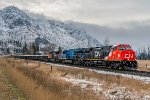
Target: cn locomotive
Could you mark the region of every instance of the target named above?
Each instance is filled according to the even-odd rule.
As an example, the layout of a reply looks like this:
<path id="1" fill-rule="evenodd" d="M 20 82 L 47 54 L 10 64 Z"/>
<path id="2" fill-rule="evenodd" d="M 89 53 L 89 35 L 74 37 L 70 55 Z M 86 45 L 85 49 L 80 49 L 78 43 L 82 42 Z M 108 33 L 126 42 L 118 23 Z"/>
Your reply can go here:
<path id="1" fill-rule="evenodd" d="M 111 68 L 124 69 L 137 69 L 138 65 L 136 60 L 136 56 L 135 51 L 133 51 L 130 45 L 126 44 L 117 44 L 119 45 L 102 46 L 100 47 L 84 48 L 73 49 L 65 50 L 64 51 L 60 49 L 57 51 L 51 51 L 48 55 L 48 59 L 46 60 L 53 62 L 67 63 L 88 66 L 96 67 L 103 66 Z"/>

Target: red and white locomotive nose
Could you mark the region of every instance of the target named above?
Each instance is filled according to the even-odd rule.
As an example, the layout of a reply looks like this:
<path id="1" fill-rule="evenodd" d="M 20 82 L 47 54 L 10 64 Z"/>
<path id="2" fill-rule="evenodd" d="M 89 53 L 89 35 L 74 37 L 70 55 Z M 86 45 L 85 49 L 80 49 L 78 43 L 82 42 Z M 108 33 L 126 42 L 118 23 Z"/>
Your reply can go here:
<path id="1" fill-rule="evenodd" d="M 121 56 L 122 60 L 132 61 L 136 60 L 136 56 L 134 55 L 136 55 L 134 51 L 132 50 L 125 50 L 121 52 Z"/>
<path id="2" fill-rule="evenodd" d="M 126 44 L 121 44 L 113 46 L 111 52 L 110 51 L 109 55 L 107 59 L 109 60 L 113 60 L 126 61 L 124 60 L 128 61 L 132 61 L 136 60 L 136 57 L 135 52 L 130 48 L 132 47 Z"/>
<path id="3" fill-rule="evenodd" d="M 120 65 L 124 68 L 128 68 L 126 67 L 131 68 L 132 68 L 136 69 L 137 67 L 136 55 L 135 52 L 130 48 L 132 47 L 126 44 L 120 44 L 118 45 L 112 46 L 112 49 L 107 58 L 107 61 L 108 59 L 109 63 L 111 63 L 115 64 L 113 63 L 118 64 L 119 62 L 119 66 Z"/>

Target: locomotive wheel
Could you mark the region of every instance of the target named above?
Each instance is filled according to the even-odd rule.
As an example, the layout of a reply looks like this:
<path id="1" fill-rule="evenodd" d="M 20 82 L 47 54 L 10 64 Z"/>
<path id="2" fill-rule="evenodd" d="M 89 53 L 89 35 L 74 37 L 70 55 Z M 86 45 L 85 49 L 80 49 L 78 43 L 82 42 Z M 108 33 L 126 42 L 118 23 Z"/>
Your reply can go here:
<path id="1" fill-rule="evenodd" d="M 124 66 L 121 67 L 122 70 L 126 70 L 126 67 Z"/>
<path id="2" fill-rule="evenodd" d="M 120 69 L 121 63 L 119 62 L 117 62 L 116 67 L 116 69 Z"/>
<path id="3" fill-rule="evenodd" d="M 86 60 L 84 64 L 86 66 L 88 66 L 88 62 Z"/>
<path id="4" fill-rule="evenodd" d="M 92 64 L 91 66 L 91 62 L 90 60 L 88 66 L 90 66 L 91 68 Z"/>
<path id="5" fill-rule="evenodd" d="M 108 60 L 106 63 L 106 64 L 107 69 L 110 65 L 110 62 Z"/>
<path id="6" fill-rule="evenodd" d="M 114 62 L 110 62 L 110 68 L 114 68 L 115 67 L 115 63 Z"/>
<path id="7" fill-rule="evenodd" d="M 121 62 L 112 62 L 114 61 L 107 63 L 106 66 L 114 69 L 120 69 L 121 64 L 119 63 Z"/>
<path id="8" fill-rule="evenodd" d="M 80 65 L 84 65 L 84 63 L 85 62 L 81 61 Z"/>

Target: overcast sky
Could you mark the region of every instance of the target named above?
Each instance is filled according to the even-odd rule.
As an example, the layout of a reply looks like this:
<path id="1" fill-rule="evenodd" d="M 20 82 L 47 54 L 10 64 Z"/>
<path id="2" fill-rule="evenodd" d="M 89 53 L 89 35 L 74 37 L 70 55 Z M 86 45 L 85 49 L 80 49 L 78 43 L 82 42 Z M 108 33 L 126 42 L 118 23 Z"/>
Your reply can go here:
<path id="1" fill-rule="evenodd" d="M 38 15 L 38 14 L 63 21 L 72 21 L 77 22 L 79 23 L 74 23 L 80 28 L 84 28 L 89 33 L 96 38 L 101 42 L 102 42 L 108 35 L 110 39 L 112 44 L 123 43 L 127 43 L 132 44 L 134 48 L 138 48 L 145 47 L 149 44 L 150 46 L 150 0 L 0 0 L 0 9 L 4 8 L 8 6 L 13 5 L 29 13 L 37 13 L 34 15 Z M 88 24 L 83 24 L 83 23 L 87 23 Z"/>
<path id="2" fill-rule="evenodd" d="M 31 12 L 43 14 L 49 17 L 51 17 L 62 20 L 69 20 L 81 22 L 86 23 L 101 25 L 117 27 L 122 27 L 127 25 L 131 23 L 141 22 L 145 22 L 148 20 L 150 20 L 150 0 L 0 0 L 0 7 L 3 8 L 10 5 L 14 5 L 21 9 L 27 10 Z"/>

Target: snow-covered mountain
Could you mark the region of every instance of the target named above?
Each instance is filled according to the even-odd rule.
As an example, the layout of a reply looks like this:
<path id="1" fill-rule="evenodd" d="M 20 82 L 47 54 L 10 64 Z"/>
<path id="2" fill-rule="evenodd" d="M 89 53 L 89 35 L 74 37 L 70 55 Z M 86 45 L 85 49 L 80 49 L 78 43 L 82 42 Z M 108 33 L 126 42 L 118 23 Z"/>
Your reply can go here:
<path id="1" fill-rule="evenodd" d="M 63 23 L 63 22 L 53 20 L 39 19 L 32 18 L 29 16 L 24 12 L 13 6 L 9 6 L 11 7 L 7 7 L 1 10 L 0 11 L 0 40 L 4 42 L 8 41 L 9 40 L 13 40 L 21 42 L 23 44 L 26 42 L 28 44 L 32 42 L 35 42 L 35 40 L 40 38 L 42 40 L 41 43 L 45 44 L 43 45 L 50 43 L 56 44 L 58 46 L 62 47 L 66 49 L 70 48 L 87 47 L 100 46 L 101 44 L 94 38 L 88 35 L 84 30 L 80 30 L 76 28 Z"/>

